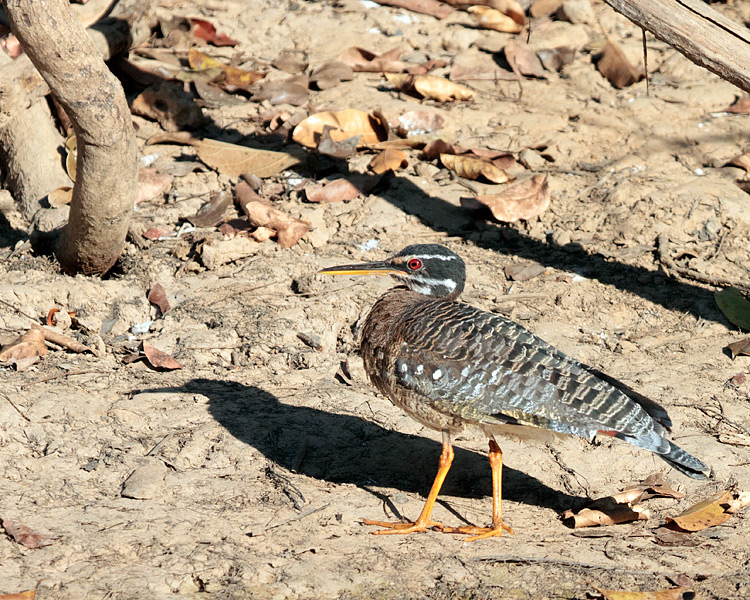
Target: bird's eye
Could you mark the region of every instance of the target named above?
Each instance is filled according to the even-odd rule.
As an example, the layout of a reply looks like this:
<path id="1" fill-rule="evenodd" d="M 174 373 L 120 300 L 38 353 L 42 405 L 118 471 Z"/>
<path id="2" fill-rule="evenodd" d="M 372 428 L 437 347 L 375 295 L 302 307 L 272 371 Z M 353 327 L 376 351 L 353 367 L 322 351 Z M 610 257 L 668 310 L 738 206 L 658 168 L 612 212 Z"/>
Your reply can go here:
<path id="1" fill-rule="evenodd" d="M 413 271 L 419 270 L 422 266 L 422 262 L 420 259 L 416 258 L 411 258 L 407 263 L 408 268 Z"/>

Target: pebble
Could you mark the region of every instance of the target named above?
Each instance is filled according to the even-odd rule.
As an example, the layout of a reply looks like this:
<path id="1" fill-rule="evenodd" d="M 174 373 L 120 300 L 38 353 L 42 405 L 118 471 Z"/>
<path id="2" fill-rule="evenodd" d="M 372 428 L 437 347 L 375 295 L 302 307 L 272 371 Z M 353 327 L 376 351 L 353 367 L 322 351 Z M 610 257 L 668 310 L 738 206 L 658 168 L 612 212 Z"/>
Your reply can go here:
<path id="1" fill-rule="evenodd" d="M 136 468 L 125 481 L 123 484 L 121 494 L 123 497 L 135 499 L 151 499 L 163 492 L 165 485 L 165 477 L 167 472 L 167 468 L 164 463 L 158 460 L 153 460 Z"/>

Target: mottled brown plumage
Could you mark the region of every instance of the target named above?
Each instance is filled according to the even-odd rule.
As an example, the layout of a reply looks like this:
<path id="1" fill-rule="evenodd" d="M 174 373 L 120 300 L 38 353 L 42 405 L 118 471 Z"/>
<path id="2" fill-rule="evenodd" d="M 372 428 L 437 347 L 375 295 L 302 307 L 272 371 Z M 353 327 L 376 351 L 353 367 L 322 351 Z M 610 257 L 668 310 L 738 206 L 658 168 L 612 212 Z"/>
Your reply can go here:
<path id="1" fill-rule="evenodd" d="M 374 305 L 362 326 L 361 350 L 366 372 L 372 383 L 398 406 L 422 424 L 443 432 L 443 450 L 438 475 L 420 517 L 412 524 L 373 523 L 389 528 L 378 533 L 405 533 L 435 526 L 447 531 L 474 534 L 473 540 L 501 534 L 504 529 L 500 511 L 500 495 L 502 454 L 493 437 L 515 429 L 541 429 L 562 434 L 572 434 L 591 439 L 598 433 L 614 436 L 651 451 L 682 472 L 694 478 L 704 478 L 710 468 L 669 441 L 665 435 L 672 422 L 662 407 L 608 376 L 575 361 L 514 322 L 456 301 L 464 286 L 465 267 L 459 256 L 439 244 L 411 245 L 385 261 L 329 268 L 321 272 L 333 274 L 390 274 L 406 284 L 387 291 Z M 431 510 L 453 457 L 450 436 L 468 426 L 478 427 L 490 438 L 490 458 L 493 474 L 493 527 L 467 527 L 448 529 L 430 520 Z"/>

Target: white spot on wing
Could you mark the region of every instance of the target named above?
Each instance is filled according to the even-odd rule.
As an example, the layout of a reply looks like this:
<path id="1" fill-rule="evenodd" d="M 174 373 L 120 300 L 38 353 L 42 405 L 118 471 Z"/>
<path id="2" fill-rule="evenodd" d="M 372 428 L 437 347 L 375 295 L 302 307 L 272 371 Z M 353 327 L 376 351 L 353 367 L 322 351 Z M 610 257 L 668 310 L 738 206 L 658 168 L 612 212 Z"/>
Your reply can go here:
<path id="1" fill-rule="evenodd" d="M 467 377 L 470 371 L 470 367 L 468 366 L 467 366 L 463 368 L 461 372 L 461 376 L 465 378 L 466 377 Z"/>
<path id="2" fill-rule="evenodd" d="M 406 363 L 402 363 L 401 366 L 401 370 L 404 374 L 405 373 L 408 371 L 408 366 Z"/>
<path id="3" fill-rule="evenodd" d="M 422 366 L 421 364 L 417 366 L 416 371 L 417 374 L 420 375 L 423 373 L 424 369 L 423 364 Z"/>
<path id="4" fill-rule="evenodd" d="M 438 370 L 435 370 L 432 376 L 434 380 L 435 380 L 439 379 L 442 375 L 442 371 L 440 369 L 436 369 Z"/>

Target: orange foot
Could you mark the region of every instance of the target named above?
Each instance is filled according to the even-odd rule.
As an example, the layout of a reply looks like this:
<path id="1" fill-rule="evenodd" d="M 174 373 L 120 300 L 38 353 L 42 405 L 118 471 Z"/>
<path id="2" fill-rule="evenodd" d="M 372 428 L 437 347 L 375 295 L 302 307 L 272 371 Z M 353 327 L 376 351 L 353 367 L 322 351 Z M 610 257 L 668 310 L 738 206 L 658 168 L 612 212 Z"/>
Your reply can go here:
<path id="1" fill-rule="evenodd" d="M 467 526 L 443 528 L 442 531 L 446 533 L 460 534 L 471 535 L 463 541 L 470 542 L 493 537 L 500 537 L 506 531 L 513 536 L 514 532 L 508 525 L 501 523 L 490 528 L 490 527 Z"/>
<path id="2" fill-rule="evenodd" d="M 366 525 L 371 525 L 386 528 L 372 532 L 374 535 L 397 534 L 408 534 L 418 532 L 424 532 L 429 528 L 436 528 L 442 531 L 444 527 L 442 523 L 429 520 L 413 522 L 391 522 L 377 521 L 363 518 L 362 523 Z"/>

